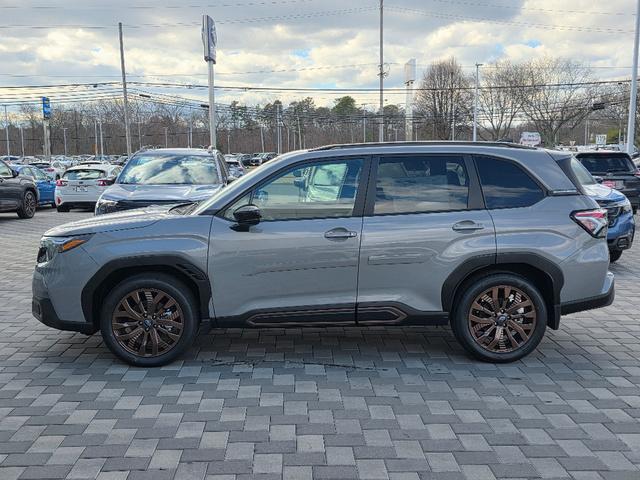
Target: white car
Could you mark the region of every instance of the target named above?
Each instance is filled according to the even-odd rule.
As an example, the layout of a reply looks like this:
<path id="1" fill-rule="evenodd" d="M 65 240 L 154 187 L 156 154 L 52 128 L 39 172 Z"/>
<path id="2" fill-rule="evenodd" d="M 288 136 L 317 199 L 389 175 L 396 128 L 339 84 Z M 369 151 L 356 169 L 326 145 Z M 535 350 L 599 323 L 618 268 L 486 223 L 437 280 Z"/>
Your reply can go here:
<path id="1" fill-rule="evenodd" d="M 55 198 L 56 209 L 60 212 L 67 212 L 72 208 L 89 208 L 93 209 L 98 199 L 105 189 L 113 183 L 116 176 L 121 172 L 121 167 L 107 164 L 93 164 L 89 165 L 80 165 L 67 169 L 64 173 L 61 178 L 56 181 Z"/>

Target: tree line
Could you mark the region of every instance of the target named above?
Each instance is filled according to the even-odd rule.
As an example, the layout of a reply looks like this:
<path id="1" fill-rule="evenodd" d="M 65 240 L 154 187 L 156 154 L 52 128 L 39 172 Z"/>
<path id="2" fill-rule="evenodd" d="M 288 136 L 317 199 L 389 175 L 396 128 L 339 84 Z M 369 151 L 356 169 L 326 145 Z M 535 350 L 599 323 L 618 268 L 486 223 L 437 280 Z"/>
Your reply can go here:
<path id="1" fill-rule="evenodd" d="M 392 141 L 408 138 L 420 140 L 469 140 L 472 136 L 476 73 L 468 73 L 453 57 L 429 64 L 416 86 L 411 114 L 405 111 L 404 105 L 385 104 L 383 115 L 372 109 L 366 109 L 352 96 L 338 97 L 331 106 L 317 106 L 312 96 L 285 104 L 280 99 L 260 106 L 243 105 L 236 101 L 226 105 L 216 105 L 218 148 L 224 152 L 240 152 L 277 151 L 279 137 L 281 152 L 327 144 L 377 141 L 380 121 L 384 121 L 384 140 Z M 477 111 L 479 140 L 519 140 L 522 131 L 538 131 L 545 146 L 561 144 L 592 142 L 595 134 L 607 134 L 610 142 L 624 141 L 630 82 L 598 82 L 589 66 L 560 58 L 543 58 L 519 63 L 502 60 L 480 67 Z M 126 152 L 123 103 L 118 97 L 57 105 L 52 96 L 53 113 L 50 123 L 52 153 L 63 154 L 65 138 L 68 155 L 87 153 L 122 154 Z M 194 100 L 172 96 L 150 94 L 129 100 L 133 151 L 143 146 L 195 147 L 206 146 L 208 141 L 208 108 Z M 9 127 L 11 154 L 21 154 L 23 142 L 26 155 L 42 154 L 43 130 L 40 105 L 24 103 L 18 113 L 11 115 Z M 1 139 L 0 153 L 7 152 L 4 134 Z M 405 131 L 408 122 L 412 132 Z"/>

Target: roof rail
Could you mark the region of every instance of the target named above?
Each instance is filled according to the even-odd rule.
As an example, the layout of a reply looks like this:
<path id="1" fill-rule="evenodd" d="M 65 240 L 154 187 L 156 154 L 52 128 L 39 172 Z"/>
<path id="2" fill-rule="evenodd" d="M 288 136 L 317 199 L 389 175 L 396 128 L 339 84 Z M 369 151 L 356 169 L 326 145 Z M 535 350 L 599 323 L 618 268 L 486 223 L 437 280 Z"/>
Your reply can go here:
<path id="1" fill-rule="evenodd" d="M 481 146 L 524 149 L 532 150 L 536 150 L 536 147 L 532 147 L 515 143 L 503 142 L 496 142 L 482 141 L 478 142 L 466 141 L 402 141 L 398 142 L 377 142 L 363 143 L 341 144 L 328 145 L 309 149 L 309 151 L 322 151 L 346 148 L 388 147 L 415 146 L 435 146 L 442 145 L 477 146 Z"/>

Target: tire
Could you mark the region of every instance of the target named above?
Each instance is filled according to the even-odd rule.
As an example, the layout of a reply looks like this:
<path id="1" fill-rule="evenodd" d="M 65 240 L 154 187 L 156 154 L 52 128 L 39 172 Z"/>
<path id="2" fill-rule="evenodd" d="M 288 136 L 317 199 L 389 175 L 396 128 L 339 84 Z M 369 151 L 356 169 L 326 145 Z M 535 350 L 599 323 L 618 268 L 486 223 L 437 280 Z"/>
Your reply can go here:
<path id="1" fill-rule="evenodd" d="M 621 250 L 611 250 L 610 252 L 609 250 L 610 262 L 611 263 L 613 263 L 617 261 L 621 258 L 623 251 Z"/>
<path id="2" fill-rule="evenodd" d="M 63 213 L 71 211 L 69 206 L 61 205 L 57 205 L 56 207 L 57 211 Z"/>
<path id="3" fill-rule="evenodd" d="M 456 338 L 466 351 L 479 360 L 497 363 L 513 362 L 522 358 L 532 352 L 544 337 L 547 321 L 547 309 L 543 298 L 537 288 L 525 278 L 509 273 L 497 273 L 475 279 L 461 287 L 462 294 L 455 301 L 456 308 L 451 319 L 451 327 Z M 497 314 L 493 316 L 493 293 L 497 292 Z M 498 330 L 502 325 L 501 334 L 496 340 Z M 508 290 L 509 292 L 506 307 L 504 303 Z M 518 309 L 510 311 L 519 304 L 524 304 Z"/>
<path id="4" fill-rule="evenodd" d="M 17 215 L 22 219 L 28 219 L 34 217 L 37 206 L 37 201 L 35 193 L 31 190 L 28 190 L 24 193 L 22 201 L 17 211 Z"/>
<path id="5" fill-rule="evenodd" d="M 118 284 L 107 296 L 101 308 L 100 329 L 104 341 L 113 354 L 130 365 L 142 367 L 155 367 L 168 364 L 185 352 L 192 345 L 198 330 L 199 323 L 194 295 L 184 284 L 170 275 L 154 272 L 134 276 Z M 154 299 L 160 305 L 171 318 L 161 318 L 155 315 Z"/>

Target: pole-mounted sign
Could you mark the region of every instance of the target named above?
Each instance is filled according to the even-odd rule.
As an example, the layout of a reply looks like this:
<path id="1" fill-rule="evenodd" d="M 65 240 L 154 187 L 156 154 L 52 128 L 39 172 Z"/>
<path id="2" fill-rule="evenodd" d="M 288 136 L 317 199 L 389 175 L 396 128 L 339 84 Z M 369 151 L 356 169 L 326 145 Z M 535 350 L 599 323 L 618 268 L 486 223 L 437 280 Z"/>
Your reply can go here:
<path id="1" fill-rule="evenodd" d="M 47 97 L 42 97 L 42 104 L 43 118 L 46 119 L 50 119 L 51 117 L 51 110 L 50 99 Z"/>
<path id="2" fill-rule="evenodd" d="M 203 15 L 202 22 L 202 38 L 204 50 L 204 59 L 207 63 L 208 67 L 209 93 L 209 116 L 210 138 L 210 144 L 211 148 L 217 148 L 216 127 L 215 99 L 214 90 L 214 65 L 216 62 L 216 52 L 217 38 L 215 24 L 212 18 L 207 15 Z"/>
<path id="3" fill-rule="evenodd" d="M 216 53 L 217 37 L 215 23 L 211 17 L 207 15 L 203 15 L 202 28 L 202 38 L 204 49 L 204 61 L 216 63 Z"/>

